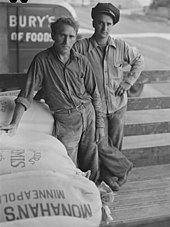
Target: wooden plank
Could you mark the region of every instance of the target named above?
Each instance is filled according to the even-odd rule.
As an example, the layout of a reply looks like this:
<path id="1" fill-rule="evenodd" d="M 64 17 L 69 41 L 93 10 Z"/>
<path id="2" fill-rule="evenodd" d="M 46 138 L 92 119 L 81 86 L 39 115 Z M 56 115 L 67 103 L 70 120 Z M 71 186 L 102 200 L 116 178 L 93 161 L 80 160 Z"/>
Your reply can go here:
<path id="1" fill-rule="evenodd" d="M 170 70 L 143 70 L 141 74 L 137 81 L 136 81 L 137 83 L 140 82 L 147 84 L 154 83 L 166 83 L 170 82 Z M 124 72 L 125 75 L 129 73 L 128 72 Z"/>
<path id="2" fill-rule="evenodd" d="M 126 112 L 125 121 L 125 136 L 129 136 L 147 134 L 167 133 L 170 132 L 170 109 L 157 109 L 153 110 L 146 110 L 132 111 L 128 111 Z"/>
<path id="3" fill-rule="evenodd" d="M 143 97 L 147 98 L 154 97 L 161 97 L 170 96 L 170 83 L 159 83 L 155 84 L 145 84 L 143 88 L 143 90 L 140 96 L 137 96 L 141 98 Z"/>
<path id="4" fill-rule="evenodd" d="M 131 171 L 128 179 L 128 182 L 131 181 L 133 182 L 146 180 L 155 179 L 169 178 L 170 176 L 170 164 L 163 164 L 165 165 L 149 166 L 145 167 L 133 168 L 133 169 L 132 173 Z"/>
<path id="5" fill-rule="evenodd" d="M 165 96 L 167 97 L 160 97 L 144 98 L 129 98 L 128 101 L 127 109 L 128 111 L 131 110 L 140 110 L 157 109 L 165 109 L 170 108 L 170 96 Z"/>
<path id="6" fill-rule="evenodd" d="M 170 133 L 161 133 L 163 134 L 146 135 L 142 135 L 126 137 L 126 135 L 123 139 L 123 149 L 131 149 L 142 148 L 146 148 L 158 146 L 170 146 Z"/>
<path id="7" fill-rule="evenodd" d="M 166 203 L 167 199 L 168 200 L 170 201 L 170 190 L 169 186 L 170 182 L 170 178 L 163 179 L 159 178 L 161 179 L 156 179 L 142 180 L 138 181 L 138 183 L 135 181 L 130 182 L 132 183 L 126 185 L 126 190 L 128 190 L 128 198 L 127 196 L 127 192 L 125 191 L 120 192 L 117 196 L 117 201 L 115 201 L 115 206 L 119 206 L 119 209 L 127 209 L 130 205 L 137 206 L 144 206 L 147 202 L 147 205 L 151 205 L 155 203 Z M 126 199 L 126 205 L 124 201 L 124 200 Z M 140 200 L 142 196 L 143 200 Z M 167 188 L 165 192 L 165 187 Z M 153 191 L 154 189 L 154 193 L 153 195 Z"/>
<path id="8" fill-rule="evenodd" d="M 170 163 L 170 133 L 162 133 L 160 134 L 146 135 L 130 136 L 124 137 L 123 142 L 123 148 L 122 152 L 134 163 L 134 166 L 143 166 L 150 165 L 163 164 Z"/>
<path id="9" fill-rule="evenodd" d="M 150 109 L 152 110 L 147 110 L 131 111 L 127 111 L 125 117 L 125 123 L 126 125 L 137 124 L 148 123 L 165 122 L 165 121 L 169 122 L 170 120 L 170 109 L 153 109 L 155 110 Z"/>
<path id="10" fill-rule="evenodd" d="M 137 220 L 129 221 L 124 222 L 122 221 L 115 223 L 114 222 L 110 223 L 107 225 L 103 225 L 100 227 L 169 227 L 170 225 L 170 216 L 168 215 L 166 215 L 161 217 L 147 218 L 147 219 L 145 218 Z"/>
<path id="11" fill-rule="evenodd" d="M 167 145 L 163 146 L 164 145 L 160 146 L 150 147 L 132 149 L 128 149 L 122 150 L 122 152 L 127 158 L 133 162 L 134 167 L 138 167 L 152 165 L 169 164 L 170 162 L 170 146 Z"/>
<path id="12" fill-rule="evenodd" d="M 170 122 L 157 122 L 155 123 L 151 123 L 137 124 L 125 125 L 124 134 L 126 136 L 142 135 L 155 134 L 166 133 L 170 133 Z"/>
<path id="13" fill-rule="evenodd" d="M 170 190 L 170 164 L 168 165 L 162 165 L 137 168 L 133 168 L 131 173 L 126 184 L 122 187 L 119 192 L 115 193 L 115 198 L 114 202 L 110 205 L 111 213 L 114 221 L 107 226 L 113 227 L 129 226 L 145 226 L 150 227 L 150 223 L 154 223 L 153 227 L 158 226 L 162 227 L 164 225 L 157 225 L 158 223 L 160 224 L 164 223 L 168 224 L 167 227 L 170 226 Z"/>
<path id="14" fill-rule="evenodd" d="M 147 207 L 147 206 L 140 208 L 128 209 L 132 212 L 128 212 L 127 216 L 126 213 L 127 212 L 121 212 L 119 209 L 116 213 L 116 210 L 114 214 L 116 218 L 115 222 L 119 222 L 120 223 L 124 219 L 123 223 L 124 222 L 128 222 L 130 221 L 129 219 L 133 217 L 134 221 L 140 220 L 143 219 L 151 219 L 153 220 L 158 218 L 156 217 L 160 217 L 160 211 L 162 211 L 162 213 L 165 213 L 164 216 L 168 217 L 169 215 L 170 206 L 169 203 L 164 205 L 162 204 L 158 204 L 154 206 Z M 137 217 L 141 215 L 141 217 L 139 218 Z M 120 219 L 117 218 L 119 217 Z M 152 213 L 152 217 L 151 215 Z M 162 227 L 161 225 L 160 227 Z M 169 227 L 168 225 L 167 227 Z"/>

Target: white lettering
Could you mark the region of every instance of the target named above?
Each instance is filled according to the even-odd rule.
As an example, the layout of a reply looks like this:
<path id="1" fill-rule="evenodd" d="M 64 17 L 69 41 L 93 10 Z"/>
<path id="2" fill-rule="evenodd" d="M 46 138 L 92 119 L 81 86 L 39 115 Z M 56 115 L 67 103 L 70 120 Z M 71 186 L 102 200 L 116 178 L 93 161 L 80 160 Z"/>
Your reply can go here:
<path id="1" fill-rule="evenodd" d="M 31 40 L 32 42 L 36 42 L 37 38 L 36 33 L 32 33 L 31 36 Z"/>
<path id="2" fill-rule="evenodd" d="M 45 16 L 41 18 L 42 17 L 37 16 L 37 19 L 39 23 L 39 27 L 43 27 L 43 23 L 46 17 Z"/>
<path id="3" fill-rule="evenodd" d="M 42 42 L 43 40 L 43 33 L 38 33 L 37 40 L 38 42 Z"/>
<path id="4" fill-rule="evenodd" d="M 53 41 L 51 37 L 51 33 L 44 33 L 44 42 L 53 42 Z"/>
<path id="5" fill-rule="evenodd" d="M 16 32 L 12 32 L 11 35 L 11 40 L 15 41 L 16 39 L 17 41 L 17 33 Z"/>
<path id="6" fill-rule="evenodd" d="M 43 26 L 47 26 L 48 23 L 48 27 L 51 25 L 49 24 L 55 21 L 55 16 L 50 16 L 48 15 L 40 17 L 41 16 L 29 15 L 30 16 L 26 15 L 19 15 L 18 20 L 19 27 L 23 28 L 26 27 L 34 27 L 34 28 L 38 27 L 42 28 Z M 9 26 L 12 27 L 16 27 L 17 25 L 17 16 L 15 15 L 10 15 L 9 18 Z"/>
<path id="7" fill-rule="evenodd" d="M 46 32 L 44 33 L 40 32 L 38 33 L 34 32 L 30 33 L 32 32 L 27 32 L 25 38 L 26 36 L 25 41 L 28 42 L 51 42 L 53 41 L 51 37 L 51 34 Z"/>
<path id="8" fill-rule="evenodd" d="M 24 34 L 23 32 L 19 32 L 18 35 L 18 39 L 20 42 L 23 38 Z"/>
<path id="9" fill-rule="evenodd" d="M 19 19 L 19 23 L 20 27 L 26 27 L 27 21 L 27 20 L 26 16 L 20 16 Z"/>
<path id="10" fill-rule="evenodd" d="M 23 32 L 19 32 L 18 35 L 18 39 L 17 37 L 17 33 L 16 32 L 12 32 L 11 35 L 11 40 L 14 41 L 18 40 L 19 41 L 23 40 L 24 34 Z"/>
<path id="11" fill-rule="evenodd" d="M 36 27 L 36 17 L 34 16 L 29 16 L 28 26 L 31 27 Z"/>
<path id="12" fill-rule="evenodd" d="M 17 20 L 15 15 L 10 15 L 9 20 L 9 26 L 12 27 L 16 27 L 17 23 Z"/>
<path id="13" fill-rule="evenodd" d="M 48 20 L 49 23 L 51 23 L 55 21 L 55 16 L 50 16 Z"/>
<path id="14" fill-rule="evenodd" d="M 31 32 L 27 32 L 26 35 L 26 42 L 29 42 L 31 36 Z"/>

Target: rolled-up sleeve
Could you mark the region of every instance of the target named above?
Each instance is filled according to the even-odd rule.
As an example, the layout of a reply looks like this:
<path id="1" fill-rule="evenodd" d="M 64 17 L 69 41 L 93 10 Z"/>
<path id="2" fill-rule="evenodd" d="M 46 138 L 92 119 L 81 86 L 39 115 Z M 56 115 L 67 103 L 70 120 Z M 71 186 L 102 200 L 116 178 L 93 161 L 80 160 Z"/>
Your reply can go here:
<path id="1" fill-rule="evenodd" d="M 136 47 L 132 47 L 125 43 L 125 61 L 129 63 L 131 67 L 129 72 L 125 78 L 124 77 L 124 81 L 132 85 L 134 84 L 140 75 L 142 71 L 144 68 L 144 59 L 142 55 L 141 55 L 139 51 Z"/>
<path id="2" fill-rule="evenodd" d="M 25 83 L 25 88 L 21 90 L 18 96 L 15 100 L 15 103 L 19 103 L 23 105 L 27 111 L 33 99 L 34 93 L 34 92 L 40 89 L 42 84 L 43 78 L 43 70 L 42 65 L 38 57 L 35 57 L 32 62 L 29 68 L 26 77 L 27 75 L 26 85 Z"/>
<path id="3" fill-rule="evenodd" d="M 86 64 L 85 75 L 85 85 L 87 92 L 91 95 L 92 99 L 92 101 L 96 114 L 96 127 L 100 128 L 104 128 L 104 122 L 102 110 L 102 105 L 100 96 L 97 85 L 96 79 L 92 68 L 88 60 L 87 60 Z"/>

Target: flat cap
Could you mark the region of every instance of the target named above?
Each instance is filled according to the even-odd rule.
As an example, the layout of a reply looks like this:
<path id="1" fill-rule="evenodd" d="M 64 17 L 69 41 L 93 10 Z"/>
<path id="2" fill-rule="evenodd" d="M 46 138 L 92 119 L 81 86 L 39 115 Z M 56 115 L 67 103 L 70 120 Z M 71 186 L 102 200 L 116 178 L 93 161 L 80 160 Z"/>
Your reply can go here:
<path id="1" fill-rule="evenodd" d="M 98 3 L 93 9 L 92 7 L 91 15 L 92 19 L 95 19 L 96 15 L 103 13 L 107 14 L 111 16 L 113 20 L 113 23 L 116 24 L 119 20 L 120 16 L 120 12 L 118 8 L 116 8 L 113 4 L 109 3 Z"/>

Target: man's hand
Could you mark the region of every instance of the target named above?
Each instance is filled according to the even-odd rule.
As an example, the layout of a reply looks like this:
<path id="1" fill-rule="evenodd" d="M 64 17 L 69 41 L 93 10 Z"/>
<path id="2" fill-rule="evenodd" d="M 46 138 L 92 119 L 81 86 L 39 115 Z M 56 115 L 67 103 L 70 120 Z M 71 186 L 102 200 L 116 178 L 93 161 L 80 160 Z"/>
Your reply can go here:
<path id="1" fill-rule="evenodd" d="M 115 95 L 118 96 L 122 96 L 123 95 L 125 91 L 129 90 L 131 86 L 129 83 L 125 82 L 122 81 L 119 86 L 115 92 Z"/>
<path id="2" fill-rule="evenodd" d="M 96 143 L 99 144 L 103 138 L 104 136 L 104 128 L 96 128 Z"/>
<path id="3" fill-rule="evenodd" d="M 17 129 L 22 116 L 25 111 L 25 106 L 21 105 L 23 104 L 17 103 L 15 107 L 14 114 L 13 112 L 13 117 L 10 123 L 11 124 L 6 124 L 5 126 L 5 124 L 0 126 L 0 132 L 4 131 L 10 136 L 16 135 L 15 134 Z"/>
<path id="4" fill-rule="evenodd" d="M 16 135 L 15 134 L 17 129 L 17 125 L 15 124 L 11 124 L 7 125 L 1 125 L 0 128 L 0 134 L 3 130 L 4 131 L 10 136 Z"/>

